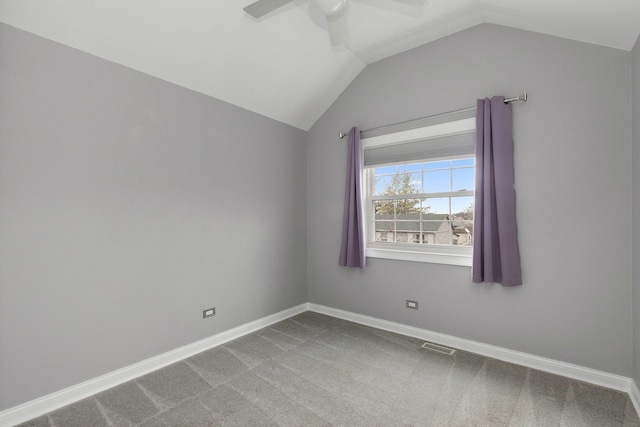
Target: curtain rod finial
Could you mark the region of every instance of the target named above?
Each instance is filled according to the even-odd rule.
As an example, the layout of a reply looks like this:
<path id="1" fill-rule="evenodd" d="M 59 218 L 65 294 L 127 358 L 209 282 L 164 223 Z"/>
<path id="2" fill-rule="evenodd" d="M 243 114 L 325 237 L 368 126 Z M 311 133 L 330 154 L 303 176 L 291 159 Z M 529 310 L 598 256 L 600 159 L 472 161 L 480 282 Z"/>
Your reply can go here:
<path id="1" fill-rule="evenodd" d="M 512 98 L 508 98 L 504 99 L 503 103 L 507 104 L 511 102 L 518 101 L 522 101 L 526 102 L 527 100 L 527 93 L 525 90 L 522 95 Z"/>
<path id="2" fill-rule="evenodd" d="M 340 132 L 339 134 L 339 138 L 342 139 L 343 139 L 349 135 L 349 133 Z"/>

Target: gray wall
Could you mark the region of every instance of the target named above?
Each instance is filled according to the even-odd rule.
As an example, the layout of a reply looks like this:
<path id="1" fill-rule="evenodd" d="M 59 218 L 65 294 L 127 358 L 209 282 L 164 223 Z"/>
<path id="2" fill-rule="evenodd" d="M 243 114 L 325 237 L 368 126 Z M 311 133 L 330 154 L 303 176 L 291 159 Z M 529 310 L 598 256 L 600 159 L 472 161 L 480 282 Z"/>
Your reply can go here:
<path id="1" fill-rule="evenodd" d="M 306 216 L 305 183 L 306 133 L 219 101 L 0 24 L 0 320 L 0 406 L 2 410 L 307 301 L 306 290 Z M 201 310 L 216 305 L 217 316 L 203 321 Z"/>
<path id="2" fill-rule="evenodd" d="M 634 340 L 633 377 L 636 383 L 640 385 L 640 37 L 635 45 L 631 55 L 632 61 L 632 122 L 633 180 L 632 182 L 633 192 L 632 196 L 633 202 L 632 214 L 633 230 L 632 236 L 633 242 L 633 322 Z"/>
<path id="3" fill-rule="evenodd" d="M 307 152 L 308 174 L 308 292 L 312 302 L 626 376 L 632 374 L 631 224 L 630 54 L 626 52 L 493 25 L 481 25 L 368 66 L 309 132 Z M 516 288 L 470 284 L 470 268 L 368 258 L 368 267 L 363 271 L 338 266 L 346 143 L 337 139 L 337 133 L 355 126 L 365 129 L 475 105 L 475 98 L 496 95 L 514 96 L 527 89 L 531 100 L 514 105 L 514 127 L 517 205 L 524 285 Z M 419 300 L 419 311 L 404 309 L 405 299 Z"/>
<path id="4" fill-rule="evenodd" d="M 634 166 L 640 165 L 640 46 L 632 53 L 485 24 L 368 66 L 308 134 L 230 105 L 0 24 L 0 387 L 0 411 L 309 300 L 321 304 L 556 359 L 640 379 L 640 315 L 635 316 L 635 347 L 631 323 L 631 114 L 628 106 L 633 102 Z M 470 268 L 372 259 L 364 272 L 338 267 L 346 144 L 335 137 L 355 124 L 364 129 L 473 105 L 476 97 L 519 94 L 523 89 L 530 91 L 529 103 L 514 105 L 519 230 L 525 286 L 509 289 L 496 285 L 470 285 Z M 633 224 L 634 264 L 640 264 L 640 229 Z M 635 314 L 640 313 L 640 272 L 633 275 Z M 640 168 L 634 168 L 635 218 L 639 209 Z M 217 317 L 202 321 L 201 309 L 216 305 Z M 404 310 L 406 298 L 420 300 L 420 311 Z M 629 93 L 633 60 L 633 99 Z"/>

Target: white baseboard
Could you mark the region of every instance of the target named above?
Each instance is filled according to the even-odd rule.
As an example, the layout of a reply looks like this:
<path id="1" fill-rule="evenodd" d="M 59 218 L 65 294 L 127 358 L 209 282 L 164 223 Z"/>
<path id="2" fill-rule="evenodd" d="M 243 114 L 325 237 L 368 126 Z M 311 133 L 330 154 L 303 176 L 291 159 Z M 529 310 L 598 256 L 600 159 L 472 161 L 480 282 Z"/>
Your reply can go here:
<path id="1" fill-rule="evenodd" d="M 215 347 L 308 310 L 308 305 L 306 303 L 262 318 L 210 337 L 184 346 L 84 382 L 9 409 L 0 412 L 0 427 L 10 427 L 39 416 L 121 384 L 199 353 Z"/>
<path id="2" fill-rule="evenodd" d="M 636 411 L 640 414 L 640 392 L 635 382 L 629 378 L 559 361 L 452 336 L 367 316 L 311 303 L 305 303 L 246 324 L 112 372 L 51 394 L 0 412 L 0 427 L 9 427 L 34 418 L 151 372 L 255 331 L 309 310 L 369 326 L 409 336 L 479 354 L 485 356 L 594 384 L 628 393 Z"/>
<path id="3" fill-rule="evenodd" d="M 629 393 L 633 402 L 634 397 L 631 395 L 633 379 L 563 362 L 487 344 L 435 332 L 350 312 L 315 304 L 308 303 L 309 310 L 365 325 L 409 336 L 504 361 L 594 384 Z M 637 411 L 639 406 L 634 402 Z"/>
<path id="4" fill-rule="evenodd" d="M 631 382 L 631 387 L 629 392 L 629 396 L 631 401 L 632 402 L 637 414 L 640 414 L 640 391 L 637 386 L 636 382 L 632 379 Z"/>

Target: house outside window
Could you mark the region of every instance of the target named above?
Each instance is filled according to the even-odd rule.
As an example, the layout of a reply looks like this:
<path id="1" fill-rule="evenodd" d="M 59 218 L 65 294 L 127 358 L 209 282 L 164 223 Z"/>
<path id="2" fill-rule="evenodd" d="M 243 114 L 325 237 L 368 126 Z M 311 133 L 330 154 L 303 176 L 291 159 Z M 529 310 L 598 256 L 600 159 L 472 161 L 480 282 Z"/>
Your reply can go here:
<path id="1" fill-rule="evenodd" d="M 365 165 L 364 180 L 367 244 L 367 257 L 374 257 L 470 266 L 473 240 L 474 188 L 475 168 L 474 150 L 475 146 L 475 121 L 472 117 L 447 121 L 445 117 L 441 122 L 427 126 L 363 139 Z"/>

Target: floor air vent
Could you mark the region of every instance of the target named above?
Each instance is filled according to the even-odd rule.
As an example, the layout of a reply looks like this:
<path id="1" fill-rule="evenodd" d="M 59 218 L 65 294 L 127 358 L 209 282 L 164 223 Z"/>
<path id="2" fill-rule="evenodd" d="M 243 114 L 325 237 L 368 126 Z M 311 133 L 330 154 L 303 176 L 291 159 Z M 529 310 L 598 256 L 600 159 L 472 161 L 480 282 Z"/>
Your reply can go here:
<path id="1" fill-rule="evenodd" d="M 432 351 L 440 353 L 449 355 L 453 355 L 456 351 L 455 349 L 428 342 L 425 342 L 421 347 Z"/>

